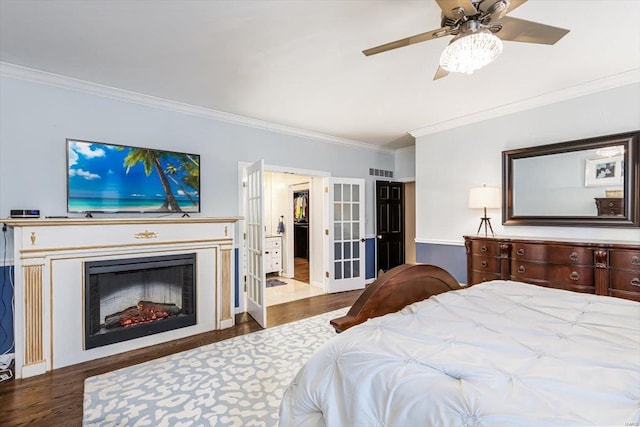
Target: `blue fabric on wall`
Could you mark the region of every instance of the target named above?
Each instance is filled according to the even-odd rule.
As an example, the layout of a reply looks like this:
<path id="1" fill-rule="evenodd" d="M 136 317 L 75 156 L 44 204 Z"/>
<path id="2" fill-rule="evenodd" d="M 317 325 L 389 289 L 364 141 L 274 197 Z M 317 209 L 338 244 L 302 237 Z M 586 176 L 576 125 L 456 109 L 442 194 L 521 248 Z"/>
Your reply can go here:
<path id="1" fill-rule="evenodd" d="M 12 266 L 7 266 L 3 267 L 0 267 L 0 354 L 3 354 L 7 352 L 11 353 L 14 352 L 14 347 L 13 343 L 14 339 L 14 331 L 13 314 L 12 301 L 14 292 L 11 284 L 13 281 L 13 270 Z"/>

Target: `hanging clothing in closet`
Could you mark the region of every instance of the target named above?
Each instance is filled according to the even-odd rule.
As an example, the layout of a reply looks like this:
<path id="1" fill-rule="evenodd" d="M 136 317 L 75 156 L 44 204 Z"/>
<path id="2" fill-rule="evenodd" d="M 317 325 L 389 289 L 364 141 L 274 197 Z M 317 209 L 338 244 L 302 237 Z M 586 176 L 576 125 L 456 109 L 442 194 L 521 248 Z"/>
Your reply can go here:
<path id="1" fill-rule="evenodd" d="M 298 222 L 307 222 L 308 202 L 308 193 L 295 193 L 296 196 L 294 200 L 294 220 Z"/>

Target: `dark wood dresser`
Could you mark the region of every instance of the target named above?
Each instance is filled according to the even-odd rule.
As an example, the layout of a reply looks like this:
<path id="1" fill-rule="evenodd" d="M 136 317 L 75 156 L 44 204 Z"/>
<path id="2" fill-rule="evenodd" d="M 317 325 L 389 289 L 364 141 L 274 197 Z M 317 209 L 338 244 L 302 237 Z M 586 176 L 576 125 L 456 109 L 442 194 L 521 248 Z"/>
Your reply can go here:
<path id="1" fill-rule="evenodd" d="M 640 244 L 578 241 L 546 240 L 535 240 L 523 238 L 512 238 L 464 236 L 467 256 L 467 279 L 469 285 L 495 279 L 512 280 L 574 291 L 607 295 L 640 301 Z"/>
<path id="2" fill-rule="evenodd" d="M 595 203 L 597 207 L 597 212 L 598 216 L 618 216 L 623 215 L 624 209 L 624 198 L 595 198 Z"/>

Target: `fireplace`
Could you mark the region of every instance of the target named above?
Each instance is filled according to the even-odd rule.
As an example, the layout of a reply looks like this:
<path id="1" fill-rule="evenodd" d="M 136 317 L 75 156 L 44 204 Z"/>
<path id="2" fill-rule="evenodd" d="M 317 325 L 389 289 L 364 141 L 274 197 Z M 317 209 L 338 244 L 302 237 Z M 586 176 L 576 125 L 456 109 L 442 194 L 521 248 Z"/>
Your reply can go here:
<path id="1" fill-rule="evenodd" d="M 196 291 L 195 277 L 196 253 L 84 262 L 85 279 L 84 306 L 84 346 L 85 350 L 184 327 L 196 324 Z"/>

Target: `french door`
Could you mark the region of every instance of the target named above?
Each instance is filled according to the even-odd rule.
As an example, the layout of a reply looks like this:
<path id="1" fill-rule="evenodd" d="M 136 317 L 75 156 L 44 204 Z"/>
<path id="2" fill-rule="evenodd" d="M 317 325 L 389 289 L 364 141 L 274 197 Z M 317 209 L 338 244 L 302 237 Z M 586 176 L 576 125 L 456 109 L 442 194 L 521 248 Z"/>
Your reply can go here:
<path id="1" fill-rule="evenodd" d="M 265 298 L 266 288 L 266 276 L 264 267 L 263 250 L 265 245 L 264 230 L 265 207 L 264 200 L 264 161 L 260 160 L 247 167 L 246 234 L 246 250 L 247 272 L 246 286 L 247 292 L 247 311 L 261 327 L 266 328 L 266 302 Z"/>
<path id="2" fill-rule="evenodd" d="M 363 289 L 365 285 L 365 241 L 364 237 L 365 227 L 364 179 L 350 178 L 329 178 L 328 193 L 329 204 L 328 257 L 326 291 L 332 293 L 358 289 Z"/>

